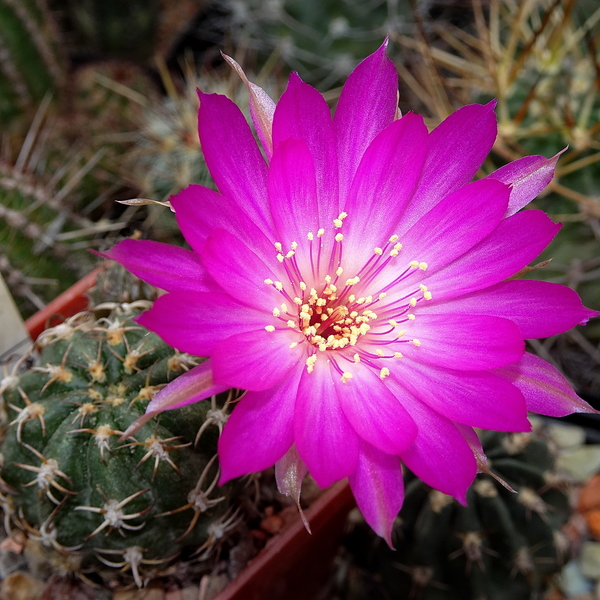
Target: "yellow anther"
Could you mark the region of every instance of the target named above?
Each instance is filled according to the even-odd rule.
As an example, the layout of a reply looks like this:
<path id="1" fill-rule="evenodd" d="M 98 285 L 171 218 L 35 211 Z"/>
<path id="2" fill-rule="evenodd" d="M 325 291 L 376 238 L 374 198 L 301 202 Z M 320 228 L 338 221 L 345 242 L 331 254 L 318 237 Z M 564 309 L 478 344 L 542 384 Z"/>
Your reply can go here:
<path id="1" fill-rule="evenodd" d="M 375 247 L 373 251 L 375 255 L 382 255 L 383 253 L 383 252 L 382 248 L 378 247 Z"/>
<path id="2" fill-rule="evenodd" d="M 417 304 L 417 299 L 413 297 L 409 300 L 409 304 L 411 307 L 415 307 Z"/>
<path id="3" fill-rule="evenodd" d="M 386 377 L 390 375 L 390 372 L 388 368 L 387 367 L 383 367 L 380 371 L 379 376 L 382 380 Z"/>
<path id="4" fill-rule="evenodd" d="M 383 300 L 387 295 L 387 293 L 383 292 L 379 294 L 378 298 L 379 300 Z"/>
<path id="5" fill-rule="evenodd" d="M 305 282 L 301 281 L 300 283 L 299 281 L 299 286 L 302 291 L 305 291 L 307 288 L 307 284 Z"/>
<path id="6" fill-rule="evenodd" d="M 296 322 L 293 320 L 288 320 L 286 323 L 287 327 L 292 328 L 296 328 Z"/>
<path id="7" fill-rule="evenodd" d="M 398 235 L 394 234 L 389 239 L 389 241 L 390 243 L 394 243 L 398 241 L 399 237 Z"/>
<path id="8" fill-rule="evenodd" d="M 398 256 L 399 252 L 397 249 L 392 249 L 390 252 L 390 256 L 393 257 L 394 257 Z"/>
<path id="9" fill-rule="evenodd" d="M 341 379 L 342 383 L 346 383 L 347 381 L 353 377 L 353 375 L 352 374 L 348 372 L 344 372 Z"/>
<path id="10" fill-rule="evenodd" d="M 294 240 L 291 244 L 291 249 L 295 251 L 298 247 L 298 243 L 295 241 Z"/>
<path id="11" fill-rule="evenodd" d="M 332 278 L 329 274 L 325 276 L 324 280 L 326 284 L 330 284 L 332 280 Z"/>
<path id="12" fill-rule="evenodd" d="M 394 319 L 390 319 L 388 322 L 392 327 L 396 327 L 398 326 L 398 322 L 395 320 Z"/>
<path id="13" fill-rule="evenodd" d="M 311 232 L 310 231 L 307 235 L 308 240 L 311 241 L 314 239 L 314 234 Z"/>
<path id="14" fill-rule="evenodd" d="M 289 259 L 290 258 L 294 256 L 295 252 L 294 250 L 289 250 L 285 256 L 285 257 Z"/>
<path id="15" fill-rule="evenodd" d="M 365 300 L 366 300 L 367 303 L 372 303 L 373 299 L 372 295 L 368 295 L 370 296 L 367 296 Z M 365 313 L 366 315 L 366 312 Z"/>
<path id="16" fill-rule="evenodd" d="M 275 242 L 274 244 L 275 248 L 278 252 L 282 252 L 282 244 L 279 242 Z"/>
<path id="17" fill-rule="evenodd" d="M 298 342 L 292 342 L 289 346 L 290 349 L 293 349 L 298 346 Z"/>
<path id="18" fill-rule="evenodd" d="M 398 359 L 404 358 L 403 357 L 403 356 L 401 352 L 394 352 L 394 357 Z"/>
<path id="19" fill-rule="evenodd" d="M 353 278 L 350 278 L 346 280 L 346 286 L 350 286 L 355 285 L 360 282 L 360 279 L 358 275 Z"/>
<path id="20" fill-rule="evenodd" d="M 353 294 L 351 294 L 348 298 L 348 302 L 350 303 L 354 303 L 356 300 L 356 296 Z"/>
<path id="21" fill-rule="evenodd" d="M 317 237 L 322 237 L 324 235 L 325 231 L 323 228 L 319 228 L 317 232 Z"/>
<path id="22" fill-rule="evenodd" d="M 431 292 L 427 291 L 423 294 L 425 300 L 430 300 L 432 299 L 432 295 Z"/>
<path id="23" fill-rule="evenodd" d="M 402 337 L 406 334 L 406 330 L 404 329 L 403 329 L 398 332 L 397 337 L 398 339 Z"/>
<path id="24" fill-rule="evenodd" d="M 410 267 L 415 268 L 419 268 L 419 262 L 415 260 L 416 261 L 411 261 L 409 264 Z"/>
<path id="25" fill-rule="evenodd" d="M 305 363 L 307 367 L 307 372 L 310 373 L 314 370 L 314 365 L 317 361 L 317 356 L 315 355 L 311 355 L 311 356 L 307 358 Z"/>
<path id="26" fill-rule="evenodd" d="M 414 314 L 410 314 L 410 312 L 407 316 L 408 319 L 411 320 L 415 320 L 416 318 Z"/>
<path id="27" fill-rule="evenodd" d="M 316 305 L 319 306 L 324 306 L 327 304 L 327 300 L 324 298 L 318 298 L 316 301 Z"/>
<path id="28" fill-rule="evenodd" d="M 268 285 L 273 285 L 274 281 L 269 278 L 268 278 L 264 280 L 264 283 Z"/>
<path id="29" fill-rule="evenodd" d="M 420 267 L 418 268 L 424 271 L 428 268 L 428 264 L 425 262 L 420 262 L 418 266 Z"/>
<path id="30" fill-rule="evenodd" d="M 419 287 L 422 292 L 426 292 L 428 289 L 426 285 L 422 284 L 420 284 Z"/>
<path id="31" fill-rule="evenodd" d="M 349 215 L 345 212 L 341 212 L 339 216 L 338 215 L 338 219 L 343 220 Z"/>
<path id="32" fill-rule="evenodd" d="M 376 349 L 375 352 L 376 355 L 380 357 L 382 357 L 384 356 L 384 352 L 380 349 Z"/>
<path id="33" fill-rule="evenodd" d="M 277 308 L 274 308 L 273 311 L 273 316 L 278 317 L 281 315 L 281 311 Z"/>
<path id="34" fill-rule="evenodd" d="M 288 309 L 287 304 L 283 303 L 281 305 L 281 311 L 285 313 Z"/>
<path id="35" fill-rule="evenodd" d="M 265 326 L 265 330 L 268 332 L 273 332 L 275 331 L 275 327 L 271 325 L 267 325 L 269 326 Z"/>
<path id="36" fill-rule="evenodd" d="M 416 347 L 420 347 L 421 346 L 421 342 L 417 339 L 415 338 L 416 339 L 412 339 L 411 341 Z"/>
<path id="37" fill-rule="evenodd" d="M 276 288 L 278 291 L 282 291 L 283 290 L 283 286 L 282 282 L 278 281 L 275 281 L 274 284 Z"/>
<path id="38" fill-rule="evenodd" d="M 336 242 L 340 242 L 342 241 L 344 236 L 343 235 L 342 233 L 337 233 L 339 234 L 336 234 L 334 239 L 335 239 Z"/>
<path id="39" fill-rule="evenodd" d="M 303 302 L 301 298 L 299 297 L 294 297 L 293 302 L 294 300 L 294 303 L 300 306 Z"/>
<path id="40" fill-rule="evenodd" d="M 353 355 L 353 359 L 355 363 L 359 363 L 360 361 L 360 355 L 357 353 L 356 353 Z"/>
<path id="41" fill-rule="evenodd" d="M 355 318 L 358 317 L 358 312 L 356 311 L 352 311 L 349 316 L 353 319 L 357 319 Z"/>
<path id="42" fill-rule="evenodd" d="M 365 298 L 363 297 L 359 297 L 356 301 L 356 303 L 360 305 L 365 303 Z"/>
<path id="43" fill-rule="evenodd" d="M 285 258 L 283 254 L 279 253 L 277 255 L 277 260 L 281 263 L 283 262 Z"/>
<path id="44" fill-rule="evenodd" d="M 333 220 L 334 226 L 337 228 L 341 228 L 343 224 L 342 220 L 338 218 Z"/>
<path id="45" fill-rule="evenodd" d="M 393 248 L 395 249 L 393 250 L 398 250 L 398 251 L 402 249 L 402 247 L 403 247 L 401 243 L 396 243 Z"/>
<path id="46" fill-rule="evenodd" d="M 338 267 L 336 270 L 336 276 L 341 276 L 343 272 L 343 268 L 342 267 Z"/>

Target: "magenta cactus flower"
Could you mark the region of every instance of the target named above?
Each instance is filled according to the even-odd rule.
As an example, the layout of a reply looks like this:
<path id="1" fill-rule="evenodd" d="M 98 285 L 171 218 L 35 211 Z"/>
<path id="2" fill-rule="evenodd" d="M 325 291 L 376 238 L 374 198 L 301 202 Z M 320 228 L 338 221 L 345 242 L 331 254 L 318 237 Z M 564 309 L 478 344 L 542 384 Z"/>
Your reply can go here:
<path id="1" fill-rule="evenodd" d="M 528 411 L 555 416 L 592 410 L 549 363 L 525 351 L 525 339 L 556 335 L 599 314 L 582 306 L 576 292 L 557 284 L 510 278 L 537 257 L 561 227 L 537 209 L 518 212 L 550 182 L 557 158 L 534 156 L 517 160 L 485 178 L 472 181 L 494 142 L 497 130 L 493 103 L 460 108 L 430 133 L 419 114 L 400 115 L 397 106 L 398 77 L 384 45 L 355 68 L 344 87 L 333 118 L 323 97 L 294 73 L 277 105 L 260 88 L 248 82 L 252 117 L 261 147 L 239 109 L 225 96 L 200 94 L 199 137 L 206 161 L 219 192 L 194 184 L 170 200 L 190 250 L 150 241 L 124 240 L 105 254 L 148 282 L 168 291 L 138 321 L 179 350 L 210 358 L 162 390 L 148 406 L 149 415 L 198 401 L 232 387 L 247 390 L 225 426 L 219 445 L 221 482 L 275 465 L 281 487 L 295 494 L 307 469 L 322 488 L 347 477 L 360 508 L 371 527 L 391 544 L 391 525 L 403 502 L 402 462 L 429 485 L 465 503 L 466 492 L 484 461 L 473 427 L 513 432 L 529 430 Z"/>

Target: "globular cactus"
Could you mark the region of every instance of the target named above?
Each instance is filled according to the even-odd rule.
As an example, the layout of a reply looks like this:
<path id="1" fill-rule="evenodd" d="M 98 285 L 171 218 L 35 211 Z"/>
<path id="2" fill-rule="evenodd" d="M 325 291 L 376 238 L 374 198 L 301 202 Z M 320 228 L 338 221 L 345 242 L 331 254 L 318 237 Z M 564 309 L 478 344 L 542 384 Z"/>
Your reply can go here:
<path id="1" fill-rule="evenodd" d="M 483 432 L 482 439 L 490 470 L 515 490 L 510 491 L 488 474 L 479 474 L 467 495 L 468 506 L 464 507 L 451 497 L 430 488 L 411 474 L 407 474 L 406 499 L 394 530 L 395 552 L 368 534 L 367 529 L 359 523 L 347 540 L 348 549 L 354 553 L 354 580 L 343 597 L 348 600 L 361 597 L 369 587 L 369 597 L 408 598 L 423 600 L 526 600 L 538 598 L 549 578 L 563 564 L 569 545 L 561 529 L 571 512 L 567 496 L 560 488 L 561 480 L 553 470 L 554 459 L 545 441 L 530 434 L 507 434 Z M 372 572 L 369 578 L 356 579 L 361 568 Z"/>
<path id="2" fill-rule="evenodd" d="M 175 351 L 132 319 L 150 304 L 142 300 L 132 304 L 107 303 L 110 312 L 98 320 L 90 312 L 80 314 L 43 333 L 36 344 L 41 353 L 38 365 L 20 373 L 17 367 L 3 378 L 1 389 L 8 422 L 2 447 L 3 461 L 0 484 L 0 497 L 7 519 L 53 555 L 56 564 L 70 556 L 71 570 L 84 577 L 124 578 L 120 571 L 130 571 L 138 586 L 187 549 L 207 555 L 219 545 L 238 517 L 226 498 L 226 489 L 217 487 L 216 442 L 226 414 L 215 402 L 197 403 L 175 411 L 168 411 L 145 424 L 135 435 L 119 442 L 121 435 L 143 411 L 158 390 L 198 361 Z"/>

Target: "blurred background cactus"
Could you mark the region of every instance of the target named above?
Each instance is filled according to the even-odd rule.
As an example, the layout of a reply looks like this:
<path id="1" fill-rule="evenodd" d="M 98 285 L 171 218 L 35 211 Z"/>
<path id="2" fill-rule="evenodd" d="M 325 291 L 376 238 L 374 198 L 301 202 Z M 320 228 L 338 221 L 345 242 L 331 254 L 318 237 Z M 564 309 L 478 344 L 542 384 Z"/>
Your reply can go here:
<path id="1" fill-rule="evenodd" d="M 66 76 L 66 60 L 57 28 L 45 2 L 36 0 L 1 0 L 0 5 L 0 121 L 3 125 L 4 133 L 21 122 L 18 117 L 32 118 L 44 97 L 58 94 L 65 82 Z"/>
<path id="2" fill-rule="evenodd" d="M 364 598 L 412 598 L 422 600 L 529 600 L 541 597 L 552 575 L 569 559 L 570 542 L 561 529 L 572 512 L 568 499 L 569 478 L 554 469 L 554 445 L 541 437 L 528 433 L 511 434 L 486 432 L 481 437 L 489 462 L 488 466 L 505 484 L 486 473 L 478 475 L 467 496 L 468 506 L 463 506 L 451 497 L 430 488 L 408 472 L 406 478 L 406 499 L 395 526 L 393 539 L 397 550 L 392 552 L 381 539 L 374 536 L 358 513 L 338 563 L 345 574 L 339 578 L 335 597 L 345 600 L 358 600 Z"/>

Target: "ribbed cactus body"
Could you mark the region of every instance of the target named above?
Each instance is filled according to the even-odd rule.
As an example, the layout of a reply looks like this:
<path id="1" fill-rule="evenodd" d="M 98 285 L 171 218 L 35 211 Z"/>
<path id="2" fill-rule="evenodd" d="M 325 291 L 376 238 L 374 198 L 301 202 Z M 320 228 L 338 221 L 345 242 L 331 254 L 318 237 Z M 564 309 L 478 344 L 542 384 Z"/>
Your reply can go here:
<path id="1" fill-rule="evenodd" d="M 29 537 L 61 553 L 74 552 L 82 557 L 82 570 L 100 562 L 119 564 L 137 556 L 138 566 L 146 561 L 165 562 L 186 547 L 208 547 L 222 536 L 228 504 L 216 484 L 218 469 L 215 458 L 218 428 L 205 425 L 197 445 L 193 446 L 202 424 L 222 425 L 223 414 L 209 401 L 166 413 L 144 425 L 135 435 L 119 442 L 122 433 L 143 413 L 148 402 L 162 386 L 196 363 L 189 356 L 179 354 L 132 320 L 141 310 L 132 310 L 130 305 L 118 305 L 107 317 L 97 320 L 85 314 L 45 332 L 38 342 L 41 349 L 39 365 L 21 374 L 10 375 L 3 380 L 3 395 L 9 423 L 3 445 L 2 496 L 14 522 L 28 533 Z"/>

